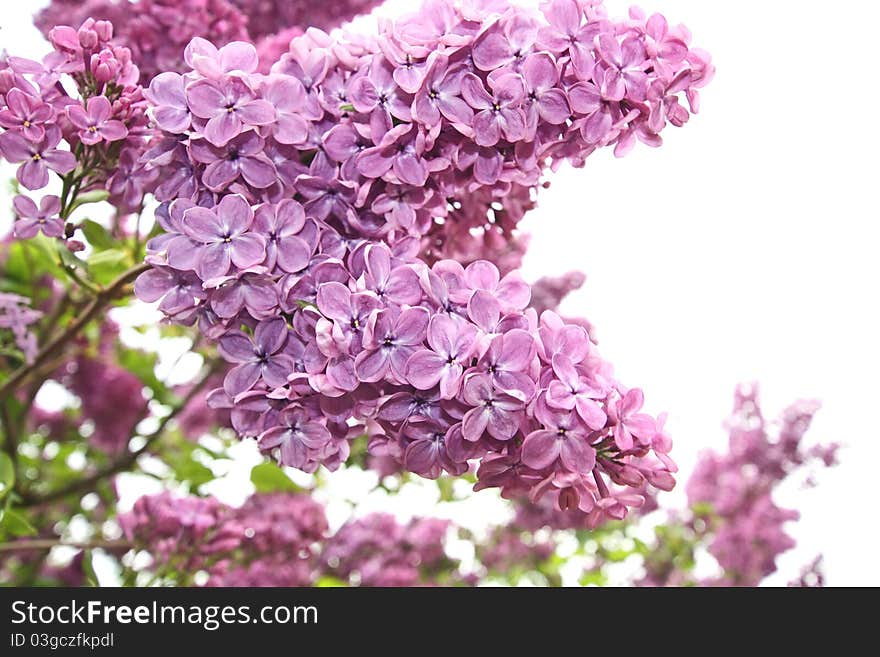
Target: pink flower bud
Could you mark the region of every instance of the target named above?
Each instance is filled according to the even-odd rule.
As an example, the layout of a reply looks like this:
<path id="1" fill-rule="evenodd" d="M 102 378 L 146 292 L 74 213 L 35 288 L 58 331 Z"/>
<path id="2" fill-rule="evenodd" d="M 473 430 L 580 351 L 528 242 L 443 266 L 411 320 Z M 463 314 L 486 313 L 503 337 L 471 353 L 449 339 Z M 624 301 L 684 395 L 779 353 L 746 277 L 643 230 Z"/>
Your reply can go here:
<path id="1" fill-rule="evenodd" d="M 86 50 L 92 50 L 98 45 L 98 34 L 93 30 L 81 28 L 78 32 L 78 39 L 81 46 Z"/>
<path id="2" fill-rule="evenodd" d="M 79 40 L 76 31 L 72 28 L 68 26 L 58 26 L 49 31 L 49 40 L 56 49 L 71 52 L 78 52 L 81 48 Z"/>
<path id="3" fill-rule="evenodd" d="M 120 70 L 119 63 L 108 49 L 104 49 L 99 53 L 93 54 L 90 61 L 90 69 L 96 80 L 101 83 L 106 83 L 116 78 Z"/>
<path id="4" fill-rule="evenodd" d="M 95 21 L 94 28 L 101 42 L 109 42 L 113 36 L 113 26 L 109 21 L 103 20 Z"/>

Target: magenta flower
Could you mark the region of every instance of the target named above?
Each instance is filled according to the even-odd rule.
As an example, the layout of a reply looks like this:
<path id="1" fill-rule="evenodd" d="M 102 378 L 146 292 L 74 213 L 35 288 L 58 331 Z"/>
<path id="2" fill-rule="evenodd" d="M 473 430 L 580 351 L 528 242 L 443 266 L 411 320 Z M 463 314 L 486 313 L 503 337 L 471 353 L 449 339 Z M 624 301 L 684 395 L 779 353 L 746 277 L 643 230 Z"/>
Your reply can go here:
<path id="1" fill-rule="evenodd" d="M 490 71 L 511 65 L 521 60 L 529 54 L 533 47 L 538 35 L 538 26 L 535 20 L 524 14 L 517 13 L 512 15 L 481 35 L 473 45 L 473 60 L 478 69 L 485 71 Z"/>
<path id="2" fill-rule="evenodd" d="M 138 298 L 149 303 L 160 301 L 158 309 L 167 315 L 173 316 L 193 309 L 198 303 L 206 298 L 207 292 L 202 288 L 201 281 L 194 272 L 177 270 L 170 267 L 153 266 L 150 270 L 140 275 L 135 282 L 135 293 Z"/>
<path id="3" fill-rule="evenodd" d="M 317 459 L 321 457 L 323 449 L 331 440 L 331 434 L 324 425 L 312 419 L 300 406 L 293 404 L 284 409 L 278 416 L 278 424 L 262 433 L 258 443 L 262 450 L 279 449 L 279 462 L 283 465 L 299 468 L 307 472 L 314 472 L 319 464 Z"/>
<path id="4" fill-rule="evenodd" d="M 675 69 L 688 55 L 688 46 L 678 35 L 670 31 L 668 23 L 664 16 L 660 14 L 654 14 L 646 21 L 644 42 L 646 47 L 647 55 L 653 59 L 655 65 L 662 73 L 670 78 L 674 77 Z"/>
<path id="5" fill-rule="evenodd" d="M 266 255 L 265 266 L 271 270 L 277 265 L 283 271 L 293 273 L 303 270 L 309 263 L 314 247 L 300 236 L 306 224 L 305 212 L 298 202 L 287 199 L 275 205 L 266 204 L 259 207 L 256 211 L 252 229 L 266 238 Z"/>
<path id="6" fill-rule="evenodd" d="M 420 390 L 430 390 L 439 384 L 441 399 L 453 399 L 458 395 L 465 368 L 469 366 L 469 361 L 476 342 L 476 330 L 474 326 L 452 316 L 446 315 L 436 315 L 430 320 L 426 337 L 431 350 L 421 350 L 414 353 L 409 359 L 406 366 L 406 380 Z"/>
<path id="7" fill-rule="evenodd" d="M 296 189 L 305 199 L 304 207 L 309 215 L 325 221 L 329 216 L 344 218 L 356 196 L 356 190 L 353 184 L 334 179 L 326 180 L 320 177 L 306 176 L 299 176 L 296 181 Z"/>
<path id="8" fill-rule="evenodd" d="M 274 165 L 264 153 L 264 141 L 255 132 L 249 131 L 232 139 L 222 147 L 215 147 L 205 139 L 192 141 L 189 147 L 193 160 L 207 165 L 202 175 L 203 184 L 213 191 L 221 192 L 241 176 L 248 184 L 258 189 L 265 189 L 276 182 L 278 175 Z"/>
<path id="9" fill-rule="evenodd" d="M 440 122 L 442 116 L 453 123 L 466 126 L 471 124 L 474 114 L 472 109 L 461 97 L 461 79 L 466 70 L 460 66 L 449 67 L 449 58 L 441 53 L 431 58 L 429 67 L 422 84 L 413 102 L 413 118 L 428 127 L 432 127 Z"/>
<path id="10" fill-rule="evenodd" d="M 384 310 L 374 314 L 367 323 L 363 337 L 363 350 L 355 360 L 355 368 L 358 378 L 365 382 L 378 382 L 391 373 L 396 380 L 405 382 L 405 370 L 408 359 L 423 342 L 426 336 L 429 314 L 425 308 L 415 307 L 404 310 L 396 315 L 390 310 Z"/>
<path id="11" fill-rule="evenodd" d="M 35 237 L 40 231 L 48 237 L 61 237 L 64 232 L 64 222 L 57 216 L 61 209 L 61 203 L 59 197 L 52 195 L 44 196 L 41 200 L 39 209 L 31 198 L 23 195 L 17 195 L 13 200 L 14 209 L 19 218 L 14 225 L 15 236 L 20 239 L 27 239 Z"/>
<path id="12" fill-rule="evenodd" d="M 185 93 L 185 79 L 180 75 L 173 72 L 162 72 L 151 81 L 148 89 L 144 91 L 145 96 L 153 103 L 153 116 L 159 128 L 173 134 L 180 134 L 186 132 L 191 126 L 191 115 Z"/>
<path id="13" fill-rule="evenodd" d="M 466 378 L 462 392 L 463 401 L 473 407 L 464 416 L 462 422 L 463 437 L 467 440 L 473 442 L 480 440 L 487 431 L 493 438 L 503 441 L 509 440 L 517 433 L 523 414 L 524 402 L 504 392 L 496 390 L 489 376 L 482 374 L 475 374 Z"/>
<path id="14" fill-rule="evenodd" d="M 381 308 L 380 302 L 374 295 L 365 292 L 352 294 L 348 287 L 338 282 L 330 281 L 321 285 L 317 291 L 316 304 L 320 312 L 327 318 L 333 321 L 338 331 L 350 341 L 352 336 L 358 336 L 357 341 L 353 346 L 356 350 L 360 349 L 360 338 L 372 313 Z"/>
<path id="15" fill-rule="evenodd" d="M 486 351 L 478 361 L 477 368 L 487 374 L 496 388 L 525 402 L 530 401 L 535 393 L 535 382 L 527 372 L 536 354 L 535 341 L 526 330 L 514 329 L 494 338 Z"/>
<path id="16" fill-rule="evenodd" d="M 267 254 L 264 236 L 249 231 L 254 217 L 251 207 L 241 195 L 224 196 L 214 211 L 198 206 L 188 209 L 184 214 L 183 228 L 186 235 L 191 239 L 201 245 L 196 270 L 202 280 L 208 280 L 226 275 L 231 264 L 244 269 L 261 263 Z"/>
<path id="17" fill-rule="evenodd" d="M 0 134 L 0 155 L 12 163 L 23 163 L 16 171 L 16 178 L 27 189 L 36 190 L 46 186 L 49 181 L 48 172 L 49 168 L 62 176 L 76 169 L 77 161 L 72 153 L 55 148 L 61 140 L 61 130 L 53 125 L 48 127 L 42 140 L 33 143 L 28 141 L 18 133 L 10 131 Z"/>
<path id="18" fill-rule="evenodd" d="M 467 462 L 455 462 L 447 452 L 446 443 L 447 428 L 438 422 L 430 421 L 409 423 L 402 432 L 409 442 L 405 449 L 403 458 L 405 467 L 411 471 L 427 478 L 436 479 L 444 470 L 454 475 L 460 475 L 467 471 L 468 467 Z"/>
<path id="19" fill-rule="evenodd" d="M 431 166 L 423 156 L 426 150 L 424 134 L 414 125 L 403 124 L 389 130 L 378 146 L 364 150 L 358 157 L 357 166 L 359 172 L 369 178 L 382 178 L 390 169 L 400 182 L 416 186 L 423 186 L 427 180 Z"/>
<path id="20" fill-rule="evenodd" d="M 369 74 L 356 77 L 350 80 L 347 93 L 350 102 L 356 111 L 370 116 L 370 126 L 375 134 L 382 134 L 393 128 L 393 118 L 403 121 L 411 120 L 410 104 L 405 99 L 393 77 L 393 72 L 384 57 L 374 56 L 373 62 L 370 66 Z"/>
<path id="21" fill-rule="evenodd" d="M 556 409 L 569 410 L 575 409 L 580 417 L 587 426 L 594 430 L 599 430 L 605 426 L 607 416 L 596 400 L 605 400 L 606 394 L 600 386 L 592 383 L 585 377 L 581 376 L 568 356 L 564 353 L 557 353 L 552 359 L 553 370 L 558 379 L 551 382 L 548 388 L 546 400 L 548 406 Z"/>
<path id="22" fill-rule="evenodd" d="M 525 93 L 522 76 L 512 73 L 490 78 L 489 83 L 492 93 L 488 92 L 479 77 L 471 73 L 466 73 L 463 78 L 461 84 L 462 95 L 469 105 L 478 111 L 473 120 L 474 139 L 479 146 L 493 146 L 504 137 L 507 141 L 514 142 L 522 138 L 525 132 L 525 117 L 520 105 Z"/>
<path id="23" fill-rule="evenodd" d="M 305 102 L 306 93 L 301 82 L 295 78 L 284 76 L 273 76 L 264 84 L 261 90 L 263 99 L 269 102 L 275 109 L 277 116 L 276 122 L 266 129 L 270 131 L 276 141 L 282 144 L 299 144 L 307 140 L 309 126 L 302 113 Z"/>
<path id="24" fill-rule="evenodd" d="M 67 106 L 67 114 L 70 122 L 79 129 L 78 135 L 83 144 L 94 145 L 102 141 L 111 142 L 123 139 L 128 135 L 128 131 L 123 122 L 110 118 L 112 114 L 112 107 L 110 101 L 105 96 L 93 96 L 87 100 L 85 108 L 78 104 Z"/>
<path id="25" fill-rule="evenodd" d="M 243 130 L 271 124 L 276 121 L 277 115 L 274 106 L 266 100 L 258 98 L 254 92 L 241 77 L 228 77 L 221 80 L 202 79 L 192 83 L 186 87 L 186 97 L 191 111 L 194 116 L 207 120 L 203 130 L 204 137 L 215 146 L 221 147 L 240 134 Z"/>
<path id="26" fill-rule="evenodd" d="M 522 459 L 524 464 L 537 470 L 543 470 L 551 466 L 558 458 L 565 469 L 573 473 L 589 474 L 595 464 L 595 451 L 586 440 L 587 431 L 573 412 L 554 409 L 548 407 L 542 397 L 538 399 L 535 412 L 537 418 L 544 428 L 530 433 L 522 444 Z"/>
<path id="27" fill-rule="evenodd" d="M 611 101 L 619 101 L 627 97 L 637 101 L 643 100 L 646 95 L 648 77 L 644 69 L 649 65 L 643 42 L 635 37 L 626 38 L 621 45 L 613 35 L 603 34 L 598 37 L 598 51 L 603 60 L 596 65 L 594 77 L 599 83 L 599 88 L 604 99 Z"/>
<path id="28" fill-rule="evenodd" d="M 422 297 L 422 292 L 417 275 L 414 269 L 408 265 L 401 265 L 392 267 L 391 252 L 385 244 L 372 244 L 365 251 L 365 267 L 364 284 L 367 289 L 375 293 L 378 298 L 386 303 L 394 304 L 399 306 L 404 304 L 413 305 L 418 303 Z"/>
<path id="29" fill-rule="evenodd" d="M 264 319 L 276 314 L 278 303 L 278 291 L 272 279 L 259 271 L 249 271 L 245 270 L 232 277 L 224 277 L 216 280 L 217 284 L 212 281 L 210 287 L 216 288 L 211 300 L 211 308 L 221 319 L 228 319 L 237 316 L 244 308 L 253 318 Z"/>
<path id="30" fill-rule="evenodd" d="M 428 199 L 424 189 L 410 186 L 388 186 L 386 193 L 379 195 L 372 203 L 371 210 L 386 217 L 394 224 L 404 229 L 408 229 L 412 227 L 416 219 L 416 211 L 423 206 Z"/>
<path id="31" fill-rule="evenodd" d="M 642 413 L 638 413 L 644 402 L 643 392 L 639 389 L 630 389 L 612 408 L 612 419 L 616 421 L 613 431 L 615 443 L 622 450 L 629 450 L 633 448 L 635 438 L 641 445 L 650 445 L 657 430 L 655 420 L 649 415 Z"/>
<path id="32" fill-rule="evenodd" d="M 531 131 L 536 130 L 539 119 L 554 125 L 562 124 L 570 117 L 571 113 L 565 93 L 557 87 L 559 79 L 559 73 L 556 63 L 548 53 L 536 53 L 526 58 L 522 66 L 522 73 L 525 86 L 527 109 L 527 121 Z"/>
<path id="33" fill-rule="evenodd" d="M 491 262 L 484 260 L 476 260 L 463 269 L 457 263 L 449 262 L 449 268 L 450 274 L 447 278 L 447 282 L 455 282 L 450 288 L 450 300 L 466 305 L 477 291 L 484 291 L 496 299 L 503 313 L 522 311 L 528 304 L 531 294 L 528 284 L 524 282 L 518 272 L 512 272 L 501 278 L 497 267 Z"/>
<path id="34" fill-rule="evenodd" d="M 603 99 L 600 89 L 591 81 L 580 81 L 568 89 L 568 100 L 573 111 L 585 117 L 581 122 L 581 135 L 588 144 L 600 144 L 612 130 L 613 118 L 607 103 Z"/>
<path id="35" fill-rule="evenodd" d="M 594 39 L 603 27 L 601 21 L 595 20 L 582 23 L 583 14 L 578 2 L 574 0 L 551 0 L 542 7 L 543 12 L 548 21 L 549 25 L 540 30 L 538 44 L 553 52 L 562 53 L 568 50 L 576 66 L 582 62 L 591 58 L 590 52 L 594 45 Z"/>
<path id="36" fill-rule="evenodd" d="M 253 44 L 241 41 L 233 41 L 218 49 L 209 40 L 196 36 L 189 42 L 184 51 L 184 59 L 188 65 L 207 78 L 218 78 L 232 72 L 238 72 L 246 74 L 253 73 L 257 70 L 259 63 L 257 52 Z"/>
<path id="37" fill-rule="evenodd" d="M 5 101 L 6 107 L 0 110 L 0 125 L 11 130 L 19 130 L 24 138 L 32 142 L 40 142 L 45 134 L 45 127 L 54 117 L 54 113 L 51 107 L 40 99 L 24 92 L 17 88 L 12 88 L 5 94 Z"/>
<path id="38" fill-rule="evenodd" d="M 218 348 L 221 354 L 229 361 L 238 364 L 226 374 L 223 385 L 226 391 L 232 398 L 252 388 L 260 379 L 272 388 L 286 384 L 289 373 L 293 373 L 295 364 L 292 357 L 282 351 L 288 336 L 288 329 L 284 320 L 278 317 L 258 323 L 252 337 L 238 330 L 229 331 L 219 339 Z"/>

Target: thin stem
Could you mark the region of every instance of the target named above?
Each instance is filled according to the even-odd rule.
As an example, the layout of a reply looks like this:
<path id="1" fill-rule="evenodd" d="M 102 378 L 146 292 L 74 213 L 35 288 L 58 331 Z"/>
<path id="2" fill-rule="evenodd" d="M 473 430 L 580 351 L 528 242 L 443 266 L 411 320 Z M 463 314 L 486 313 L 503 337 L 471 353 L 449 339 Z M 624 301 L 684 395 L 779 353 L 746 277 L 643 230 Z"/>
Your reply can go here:
<path id="1" fill-rule="evenodd" d="M 85 326 L 100 312 L 115 299 L 123 295 L 125 287 L 140 274 L 149 269 L 150 265 L 144 263 L 134 267 L 121 275 L 106 287 L 98 292 L 80 316 L 75 319 L 63 332 L 54 338 L 39 351 L 32 363 L 18 368 L 0 387 L 0 399 L 5 398 L 15 390 L 17 386 L 70 341 L 74 339 Z"/>
<path id="2" fill-rule="evenodd" d="M 24 496 L 23 506 L 32 506 L 46 503 L 73 494 L 90 490 L 100 481 L 110 476 L 128 469 L 135 464 L 139 456 L 149 451 L 162 436 L 170 422 L 196 397 L 207 384 L 209 379 L 216 371 L 220 364 L 219 360 L 213 362 L 202 377 L 187 393 L 178 405 L 172 408 L 171 412 L 162 419 L 154 432 L 147 436 L 143 445 L 136 450 L 123 454 L 107 465 L 85 478 L 72 482 L 65 486 L 38 496 Z"/>
<path id="3" fill-rule="evenodd" d="M 5 438 L 3 447 L 12 462 L 13 467 L 17 475 L 18 455 L 18 434 L 16 425 L 13 423 L 7 401 L 8 400 L 4 399 L 0 402 L 0 425 L 2 427 Z"/>
<path id="4" fill-rule="evenodd" d="M 65 264 L 64 261 L 59 258 L 59 265 L 66 275 L 78 285 L 83 288 L 94 294 L 98 294 L 100 290 L 92 284 L 84 279 L 76 272 L 76 268 Z"/>
<path id="5" fill-rule="evenodd" d="M 21 540 L 5 543 L 0 543 L 0 553 L 24 550 L 49 550 L 55 547 L 69 547 L 77 549 L 94 549 L 98 548 L 111 550 L 120 549 L 130 549 L 134 546 L 129 541 L 108 541 L 102 540 L 83 542 L 67 542 L 57 539 L 33 539 L 29 540 Z"/>

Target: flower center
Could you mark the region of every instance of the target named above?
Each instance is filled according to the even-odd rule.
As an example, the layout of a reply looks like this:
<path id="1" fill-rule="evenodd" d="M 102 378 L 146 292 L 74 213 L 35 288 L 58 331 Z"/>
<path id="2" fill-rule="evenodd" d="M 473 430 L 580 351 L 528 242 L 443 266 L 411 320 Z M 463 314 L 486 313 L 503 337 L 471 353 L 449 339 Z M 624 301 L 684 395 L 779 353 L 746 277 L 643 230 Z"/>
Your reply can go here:
<path id="1" fill-rule="evenodd" d="M 28 120 L 24 120 L 23 123 L 23 127 L 27 128 L 31 126 L 32 125 L 30 121 Z"/>
<path id="2" fill-rule="evenodd" d="M 88 131 L 93 134 L 97 132 L 97 130 L 96 126 L 93 125 L 88 127 Z"/>

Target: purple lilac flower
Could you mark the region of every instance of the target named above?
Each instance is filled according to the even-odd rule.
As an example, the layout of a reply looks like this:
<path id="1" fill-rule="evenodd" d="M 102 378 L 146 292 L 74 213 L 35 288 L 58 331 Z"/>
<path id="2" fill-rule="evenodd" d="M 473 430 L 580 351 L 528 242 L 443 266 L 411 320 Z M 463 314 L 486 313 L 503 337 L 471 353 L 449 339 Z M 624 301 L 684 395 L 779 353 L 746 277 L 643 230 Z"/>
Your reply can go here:
<path id="1" fill-rule="evenodd" d="M 123 139 L 127 136 L 128 130 L 122 122 L 111 118 L 112 108 L 108 99 L 102 96 L 95 96 L 88 99 L 85 109 L 80 105 L 72 105 L 67 108 L 67 116 L 71 123 L 79 129 L 78 135 L 81 142 L 87 145 L 94 145 L 103 141 L 111 142 Z"/>
<path id="2" fill-rule="evenodd" d="M 48 170 L 52 170 L 61 175 L 69 173 L 76 167 L 76 160 L 73 154 L 56 148 L 61 140 L 61 131 L 54 125 L 47 128 L 42 139 L 37 142 L 30 142 L 18 133 L 9 131 L 0 135 L 0 155 L 12 163 L 22 163 L 16 173 L 17 180 L 27 189 L 36 190 L 46 186 L 49 181 Z"/>
<path id="3" fill-rule="evenodd" d="M 667 487 L 674 483 L 662 421 L 639 412 L 642 392 L 622 386 L 592 346 L 583 321 L 565 321 L 553 312 L 528 309 L 532 291 L 515 270 L 527 242 L 516 224 L 531 207 L 545 167 L 567 161 L 579 165 L 600 146 L 612 146 L 622 155 L 638 139 L 655 146 L 665 124 L 681 125 L 688 115 L 678 96 L 696 109 L 698 89 L 709 81 L 713 70 L 707 54 L 691 48 L 653 68 L 661 48 L 632 49 L 627 39 L 649 38 L 645 19 L 610 22 L 600 5 L 558 0 L 545 5 L 542 16 L 497 4 L 461 6 L 438 0 L 421 12 L 386 25 L 375 43 L 349 36 L 336 40 L 315 29 L 293 38 L 268 78 L 255 75 L 255 55 L 241 46 L 225 52 L 199 39 L 188 48 L 182 107 L 178 83 L 160 105 L 171 109 L 171 148 L 157 150 L 150 166 L 160 177 L 186 178 L 187 185 L 161 187 L 166 204 L 162 224 L 169 236 L 149 243 L 151 263 L 197 276 L 205 294 L 180 321 L 198 321 L 212 337 L 277 319 L 286 324 L 289 338 L 278 353 L 290 355 L 287 380 L 267 382 L 248 374 L 227 398 L 238 433 L 254 437 L 283 464 L 305 468 L 336 467 L 347 454 L 347 440 L 371 423 L 371 448 L 425 474 L 458 473 L 478 459 L 477 488 L 500 487 L 503 494 L 550 498 L 560 509 L 580 509 L 593 525 L 644 503 L 644 486 Z M 269 124 L 224 117 L 276 93 L 275 86 L 292 92 Z M 178 284 L 166 273 L 142 286 L 153 299 Z M 242 220 L 223 223 L 220 206 L 235 197 Z M 545 446 L 523 452 L 523 441 L 535 432 Z M 238 161 L 266 158 L 256 176 Z M 294 134 L 277 140 L 282 117 Z M 238 241 L 256 238 L 238 254 Z M 560 431 L 580 438 L 570 446 Z M 242 348 L 237 364 L 252 361 Z M 650 30 L 663 39 L 655 18 Z M 189 216 L 200 218 L 194 235 Z"/>
<path id="4" fill-rule="evenodd" d="M 13 205 L 18 218 L 14 225 L 15 236 L 20 239 L 29 239 L 41 232 L 48 237 L 61 237 L 64 232 L 64 222 L 57 216 L 61 209 L 60 199 L 52 194 L 43 197 L 38 208 L 35 202 L 27 196 L 17 195 L 13 200 Z"/>

